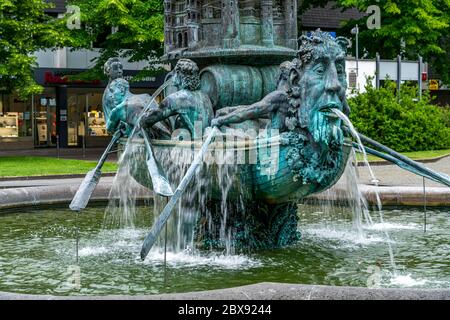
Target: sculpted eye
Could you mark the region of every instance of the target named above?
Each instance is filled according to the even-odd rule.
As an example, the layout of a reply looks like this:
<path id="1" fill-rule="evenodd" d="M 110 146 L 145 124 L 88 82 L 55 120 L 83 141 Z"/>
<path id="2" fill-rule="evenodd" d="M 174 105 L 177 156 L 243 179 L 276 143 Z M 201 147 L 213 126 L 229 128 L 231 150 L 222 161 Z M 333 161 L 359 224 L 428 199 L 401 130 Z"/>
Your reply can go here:
<path id="1" fill-rule="evenodd" d="M 325 72 L 325 68 L 323 66 L 319 66 L 315 68 L 315 73 L 319 75 L 323 75 Z"/>

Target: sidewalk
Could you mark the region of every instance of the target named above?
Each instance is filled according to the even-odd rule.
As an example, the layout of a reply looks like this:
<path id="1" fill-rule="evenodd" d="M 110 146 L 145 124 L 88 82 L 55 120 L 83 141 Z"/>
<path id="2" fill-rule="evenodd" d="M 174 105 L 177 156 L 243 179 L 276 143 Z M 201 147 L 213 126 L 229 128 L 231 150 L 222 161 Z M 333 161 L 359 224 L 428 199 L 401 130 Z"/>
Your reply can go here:
<path id="1" fill-rule="evenodd" d="M 384 165 L 382 166 L 371 166 L 372 170 L 379 181 L 379 186 L 399 186 L 422 187 L 423 183 L 423 178 L 415 175 L 394 165 Z M 79 185 L 84 177 L 79 177 L 75 178 L 71 177 L 67 178 L 61 177 L 53 177 L 51 178 L 39 178 L 27 180 L 15 179 L 4 181 L 0 181 L 0 189 L 45 186 Z M 431 169 L 445 174 L 450 175 L 450 157 L 446 157 L 433 163 L 428 163 L 424 165 Z M 367 185 L 372 185 L 368 167 L 358 167 L 360 178 L 360 184 Z M 89 155 L 90 159 L 97 161 L 103 149 L 91 149 Z M 438 183 L 426 179 L 426 187 L 446 187 Z M 114 178 L 110 176 L 103 176 L 100 183 L 111 184 Z M 78 159 L 76 151 L 74 148 L 72 152 L 64 155 L 64 157 Z M 111 159 L 117 160 L 116 154 L 112 154 Z M 0 151 L 0 156 L 5 153 Z M 47 156 L 51 156 L 49 152 Z M 26 153 L 22 155 L 28 155 Z"/>
<path id="2" fill-rule="evenodd" d="M 36 206 L 42 204 L 66 204 L 72 200 L 84 177 L 75 178 L 71 177 L 47 178 L 38 178 L 34 180 L 21 180 L 17 179 L 0 181 L 0 208 L 6 209 L 27 206 Z M 423 181 L 421 177 L 417 177 L 401 169 L 391 165 L 372 168 L 380 182 L 378 188 L 370 184 L 370 177 L 367 168 L 360 167 L 360 189 L 370 204 L 375 204 L 379 196 L 383 205 L 402 206 L 417 206 L 423 204 Z M 426 184 L 427 188 L 426 198 L 428 206 L 450 206 L 450 188 L 441 185 L 427 180 Z M 108 201 L 114 178 L 110 176 L 103 176 L 92 195 L 92 201 Z M 427 166 L 446 174 L 450 174 L 450 158 L 447 157 Z M 153 195 L 149 190 L 141 187 L 136 183 L 136 188 L 132 190 L 147 200 Z M 337 186 L 335 198 L 345 200 L 348 195 Z M 311 198 L 319 199 L 327 194 L 311 195 Z"/>
<path id="3" fill-rule="evenodd" d="M 79 148 L 70 148 L 68 149 L 59 149 L 59 157 L 63 159 L 72 159 L 81 160 L 98 161 L 101 156 L 105 150 L 105 148 L 85 148 L 85 155 L 83 155 L 83 149 Z M 21 150 L 0 151 L 0 157 L 13 157 L 28 156 L 49 157 L 58 158 L 58 150 L 55 148 L 47 148 L 43 149 Z M 108 161 L 113 162 L 117 162 L 117 153 L 113 153 L 108 156 Z"/>
<path id="4" fill-rule="evenodd" d="M 417 186 L 415 187 L 423 186 L 423 177 L 415 175 L 395 165 L 383 165 L 381 166 L 371 166 L 372 170 L 375 176 L 379 181 L 379 186 Z M 450 176 L 450 155 L 433 163 L 426 163 L 423 165 L 437 172 L 446 174 Z M 359 167 L 360 179 L 360 183 L 365 184 L 372 185 L 369 171 L 367 167 Z M 444 187 L 446 186 L 427 179 L 426 179 L 426 187 Z"/>
<path id="5" fill-rule="evenodd" d="M 78 187 L 81 183 L 85 177 L 79 177 L 77 178 L 56 178 L 50 179 L 41 178 L 34 180 L 15 180 L 13 179 L 4 181 L 0 181 L 0 189 L 26 188 L 35 187 L 61 186 L 74 186 Z M 108 176 L 102 176 L 99 184 L 112 185 L 114 177 Z"/>

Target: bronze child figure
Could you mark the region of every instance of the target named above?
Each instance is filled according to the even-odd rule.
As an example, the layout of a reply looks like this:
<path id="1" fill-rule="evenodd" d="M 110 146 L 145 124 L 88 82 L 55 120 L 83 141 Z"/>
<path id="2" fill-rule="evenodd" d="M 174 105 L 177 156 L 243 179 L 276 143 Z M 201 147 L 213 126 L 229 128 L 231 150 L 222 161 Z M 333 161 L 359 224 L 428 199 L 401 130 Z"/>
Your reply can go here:
<path id="1" fill-rule="evenodd" d="M 213 115 L 213 108 L 209 97 L 200 90 L 200 85 L 199 68 L 194 62 L 188 59 L 180 59 L 176 65 L 173 72 L 173 85 L 179 90 L 168 96 L 160 103 L 159 107 L 150 110 L 143 115 L 141 126 L 149 128 L 159 122 L 167 119 L 176 116 L 177 121 L 173 121 L 174 124 L 172 128 L 173 131 L 181 128 L 189 130 L 192 138 L 200 138 L 194 136 L 203 133 L 196 133 L 194 127 L 196 122 L 201 122 L 203 132 L 209 126 Z"/>
<path id="2" fill-rule="evenodd" d="M 126 127 L 126 135 L 130 135 L 137 123 L 143 110 L 151 103 L 151 98 L 148 94 L 136 95 L 131 93 L 129 83 L 125 79 L 119 78 L 111 82 L 111 83 L 108 87 L 109 93 L 114 107 L 111 109 L 107 118 L 107 129 L 110 133 L 116 131 L 122 121 Z M 168 127 L 163 123 L 157 123 L 149 132 L 153 138 L 169 138 L 171 134 Z"/>

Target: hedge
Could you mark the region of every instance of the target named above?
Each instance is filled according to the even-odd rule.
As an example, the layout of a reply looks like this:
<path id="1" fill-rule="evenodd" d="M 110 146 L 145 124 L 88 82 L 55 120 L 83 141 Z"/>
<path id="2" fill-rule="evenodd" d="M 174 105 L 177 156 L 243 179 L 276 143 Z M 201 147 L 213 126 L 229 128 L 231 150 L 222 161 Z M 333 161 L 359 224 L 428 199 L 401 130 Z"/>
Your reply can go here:
<path id="1" fill-rule="evenodd" d="M 400 152 L 436 150 L 450 149 L 450 109 L 437 106 L 432 104 L 428 93 L 424 93 L 422 100 L 418 102 L 417 95 L 417 87 L 406 85 L 401 86 L 400 100 L 396 94 L 396 84 L 389 80 L 384 86 L 377 90 L 370 83 L 366 87 L 366 92 L 349 99 L 351 111 L 350 119 L 358 131 Z"/>

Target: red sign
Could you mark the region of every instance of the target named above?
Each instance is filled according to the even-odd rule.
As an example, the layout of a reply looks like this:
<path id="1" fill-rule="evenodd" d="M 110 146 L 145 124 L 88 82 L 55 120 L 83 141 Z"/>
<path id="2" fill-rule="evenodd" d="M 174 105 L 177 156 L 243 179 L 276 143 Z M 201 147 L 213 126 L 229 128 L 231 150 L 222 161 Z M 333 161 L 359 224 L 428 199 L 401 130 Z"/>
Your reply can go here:
<path id="1" fill-rule="evenodd" d="M 424 72 L 422 74 L 422 81 L 427 81 L 428 79 L 427 78 L 427 74 L 428 73 Z"/>
<path id="2" fill-rule="evenodd" d="M 86 84 L 101 85 L 101 80 L 89 80 L 91 81 L 83 80 L 78 80 L 72 79 L 68 76 L 67 75 L 61 76 L 53 74 L 53 72 L 47 71 L 49 72 L 45 72 L 45 83 L 50 84 Z"/>

